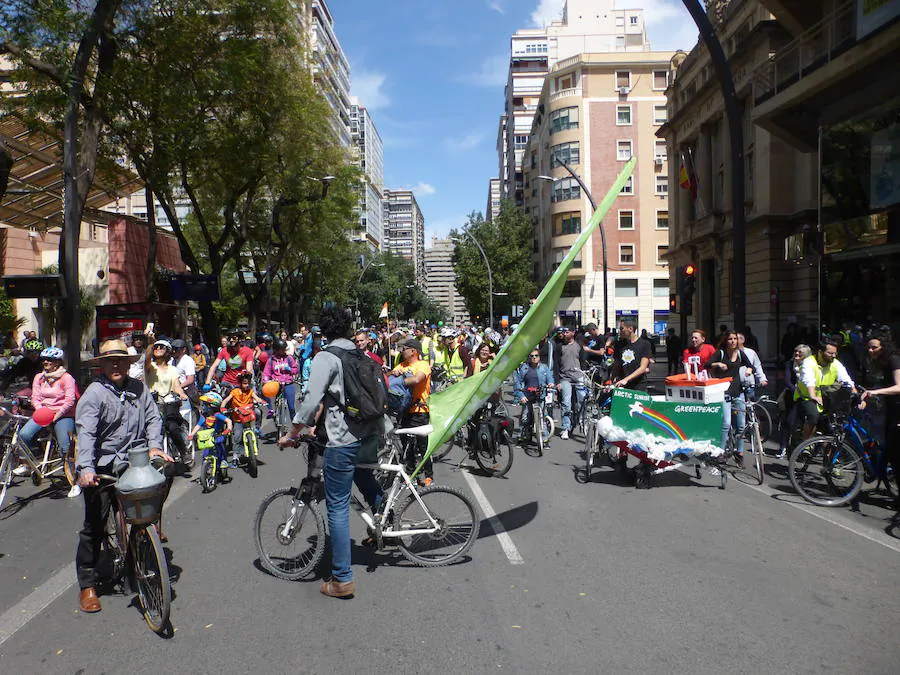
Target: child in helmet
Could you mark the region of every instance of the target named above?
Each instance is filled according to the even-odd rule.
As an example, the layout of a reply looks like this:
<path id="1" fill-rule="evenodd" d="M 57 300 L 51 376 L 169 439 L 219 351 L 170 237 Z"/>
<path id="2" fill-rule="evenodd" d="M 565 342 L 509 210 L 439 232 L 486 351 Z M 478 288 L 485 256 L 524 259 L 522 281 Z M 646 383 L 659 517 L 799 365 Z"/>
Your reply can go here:
<path id="1" fill-rule="evenodd" d="M 266 401 L 256 394 L 252 387 L 252 373 L 243 370 L 237 377 L 238 387 L 232 390 L 220 405 L 223 410 L 230 408 L 233 425 L 234 441 L 234 449 L 231 460 L 234 468 L 237 466 L 239 456 L 244 453 L 243 440 L 244 425 L 251 424 L 257 421 L 257 417 L 254 404 L 265 407 Z"/>
<path id="2" fill-rule="evenodd" d="M 198 422 L 188 435 L 189 442 L 197 437 L 198 447 L 202 452 L 214 446 L 216 456 L 221 464 L 226 464 L 227 460 L 224 436 L 232 431 L 233 426 L 231 419 L 220 411 L 223 401 L 221 395 L 216 392 L 208 392 L 200 397 L 201 415 Z"/>

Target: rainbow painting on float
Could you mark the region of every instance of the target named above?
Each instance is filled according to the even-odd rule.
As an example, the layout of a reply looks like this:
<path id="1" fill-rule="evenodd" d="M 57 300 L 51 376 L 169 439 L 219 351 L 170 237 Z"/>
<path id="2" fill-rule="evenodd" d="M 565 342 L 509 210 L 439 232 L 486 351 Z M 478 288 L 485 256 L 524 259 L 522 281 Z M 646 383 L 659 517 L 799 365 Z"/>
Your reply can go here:
<path id="1" fill-rule="evenodd" d="M 633 417 L 637 416 L 648 421 L 656 427 L 662 430 L 672 438 L 684 441 L 687 437 L 680 427 L 670 418 L 658 411 L 644 407 L 643 402 L 636 401 L 629 406 L 629 415 Z"/>

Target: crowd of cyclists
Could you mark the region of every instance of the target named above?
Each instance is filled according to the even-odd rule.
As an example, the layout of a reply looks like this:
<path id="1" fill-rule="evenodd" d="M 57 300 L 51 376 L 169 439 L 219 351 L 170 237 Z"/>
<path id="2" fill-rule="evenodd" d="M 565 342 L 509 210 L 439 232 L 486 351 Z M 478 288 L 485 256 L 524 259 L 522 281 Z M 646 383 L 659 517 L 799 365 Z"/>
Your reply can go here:
<path id="1" fill-rule="evenodd" d="M 219 437 L 231 433 L 235 443 L 229 466 L 240 465 L 242 429 L 251 425 L 259 433 L 263 418 L 272 416 L 275 397 L 283 396 L 295 425 L 278 443 L 290 444 L 302 426 L 316 427 L 315 415 L 331 420 L 319 429 L 340 438 L 340 425 L 329 417 L 327 376 L 316 374 L 316 363 L 335 363 L 331 357 L 321 361 L 316 358 L 324 349 L 334 356 L 351 349 L 380 366 L 388 393 L 404 391 L 395 421 L 405 427 L 428 425 L 431 393 L 485 370 L 518 326 L 491 327 L 388 323 L 351 330 L 348 318 L 332 319 L 332 333 L 323 332 L 318 325 L 298 327 L 297 332 L 261 333 L 252 338 L 242 329 L 226 330 L 218 347 L 155 335 L 152 327 L 111 341 L 124 354 L 117 366 L 127 370 L 127 380 L 141 383 L 153 400 L 162 435 L 168 436 L 170 459 L 189 468 L 193 457 L 190 445 L 209 429 Z M 864 331 L 860 328 L 823 335 L 816 345 L 797 342 L 785 360 L 783 390 L 777 400 L 781 416 L 779 457 L 785 458 L 795 429 L 803 439 L 816 432 L 828 391 L 841 385 L 859 392 L 859 408 L 868 408 L 872 424 L 892 460 L 896 462 L 900 439 L 900 361 L 887 326 Z M 656 352 L 654 341 L 628 318 L 614 331 L 603 332 L 594 324 L 555 327 L 535 344 L 512 378 L 512 401 L 522 405 L 519 443 L 528 443 L 530 404 L 541 391 L 556 391 L 559 407 L 559 438 L 568 439 L 577 423 L 576 412 L 582 408 L 586 377 L 610 386 L 647 391 Z M 54 433 L 61 456 L 72 455 L 72 439 L 80 440 L 75 469 L 89 469 L 90 459 L 83 459 L 78 382 L 66 369 L 64 351 L 27 334 L 18 353 L 12 353 L 0 378 L 0 387 L 34 417 L 20 428 L 18 440 L 28 446 L 44 426 Z M 770 384 L 751 331 L 736 332 L 723 327 L 713 345 L 699 328 L 690 332 L 680 356 L 670 353 L 681 346 L 673 331 L 666 337 L 670 373 L 674 363 L 696 362 L 713 377 L 731 378 L 723 418 L 723 445 L 733 425 L 738 443 L 733 456 L 740 465 L 746 400 Z M 348 562 L 342 557 L 326 595 L 347 595 Z M 426 453 L 427 437 L 421 436 L 407 448 L 406 467 L 411 472 Z M 101 370 L 100 383 L 114 381 L 104 369 L 113 356 L 101 354 L 93 365 Z M 418 479 L 427 487 L 434 479 L 433 466 L 428 461 Z M 68 494 L 74 498 L 92 484 L 79 479 Z M 306 399 L 312 381 L 318 407 L 313 415 Z M 12 472 L 24 477 L 31 468 L 22 462 Z M 344 447 L 353 433 L 346 436 L 332 445 Z M 338 407 L 334 415 L 344 417 L 347 411 Z M 341 398 L 341 387 L 332 397 Z"/>

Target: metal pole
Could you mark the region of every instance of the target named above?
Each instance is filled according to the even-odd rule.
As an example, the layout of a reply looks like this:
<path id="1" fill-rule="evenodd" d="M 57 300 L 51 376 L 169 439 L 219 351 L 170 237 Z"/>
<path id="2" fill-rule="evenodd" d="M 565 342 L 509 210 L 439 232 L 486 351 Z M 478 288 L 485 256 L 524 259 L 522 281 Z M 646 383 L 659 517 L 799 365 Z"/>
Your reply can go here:
<path id="1" fill-rule="evenodd" d="M 601 222 L 598 227 L 601 237 L 603 276 L 603 330 L 605 335 L 609 326 L 608 319 L 608 271 L 607 244 L 604 224 Z M 575 179 L 586 196 L 592 208 L 592 216 L 597 207 L 590 191 L 583 181 L 565 161 L 558 159 L 556 161 L 564 167 L 571 176 Z"/>
<path id="2" fill-rule="evenodd" d="M 489 288 L 489 306 L 490 328 L 494 328 L 493 295 L 492 272 L 487 256 L 485 252 L 480 244 L 474 236 L 469 231 L 464 229 L 464 233 L 473 241 L 483 257 L 487 269 Z"/>
<path id="3" fill-rule="evenodd" d="M 746 220 L 744 208 L 745 177 L 742 118 L 741 106 L 737 96 L 730 66 L 707 13 L 697 0 L 682 0 L 694 20 L 710 55 L 711 60 L 721 87 L 729 129 L 731 162 L 731 202 L 733 251 L 732 274 L 732 306 L 735 329 L 742 330 L 746 323 Z"/>
<path id="4" fill-rule="evenodd" d="M 78 193 L 77 176 L 77 165 L 78 149 L 77 145 L 78 103 L 70 93 L 65 122 L 64 157 L 64 195 L 63 260 L 62 268 L 65 296 L 63 304 L 63 321 L 65 326 L 66 344 L 66 352 L 69 370 L 76 380 L 80 380 L 81 322 L 79 312 L 79 245 L 81 220 L 83 204 Z"/>

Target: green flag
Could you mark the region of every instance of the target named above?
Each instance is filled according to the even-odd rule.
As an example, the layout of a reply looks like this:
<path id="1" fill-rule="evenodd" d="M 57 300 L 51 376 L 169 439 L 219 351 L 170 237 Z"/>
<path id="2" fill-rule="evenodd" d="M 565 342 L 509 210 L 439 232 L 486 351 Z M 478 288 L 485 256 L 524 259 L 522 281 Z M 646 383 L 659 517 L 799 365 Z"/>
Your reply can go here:
<path id="1" fill-rule="evenodd" d="M 469 378 L 463 380 L 432 396 L 429 402 L 431 424 L 435 427 L 429 438 L 427 456 L 446 442 L 499 387 L 506 378 L 525 360 L 530 349 L 537 344 L 550 328 L 556 308 L 569 272 L 576 257 L 588 241 L 615 201 L 634 169 L 637 158 L 632 157 L 627 163 L 572 247 L 543 289 L 520 323 L 518 329 L 511 335 L 487 369 Z M 415 473 L 421 469 L 421 462 Z"/>

